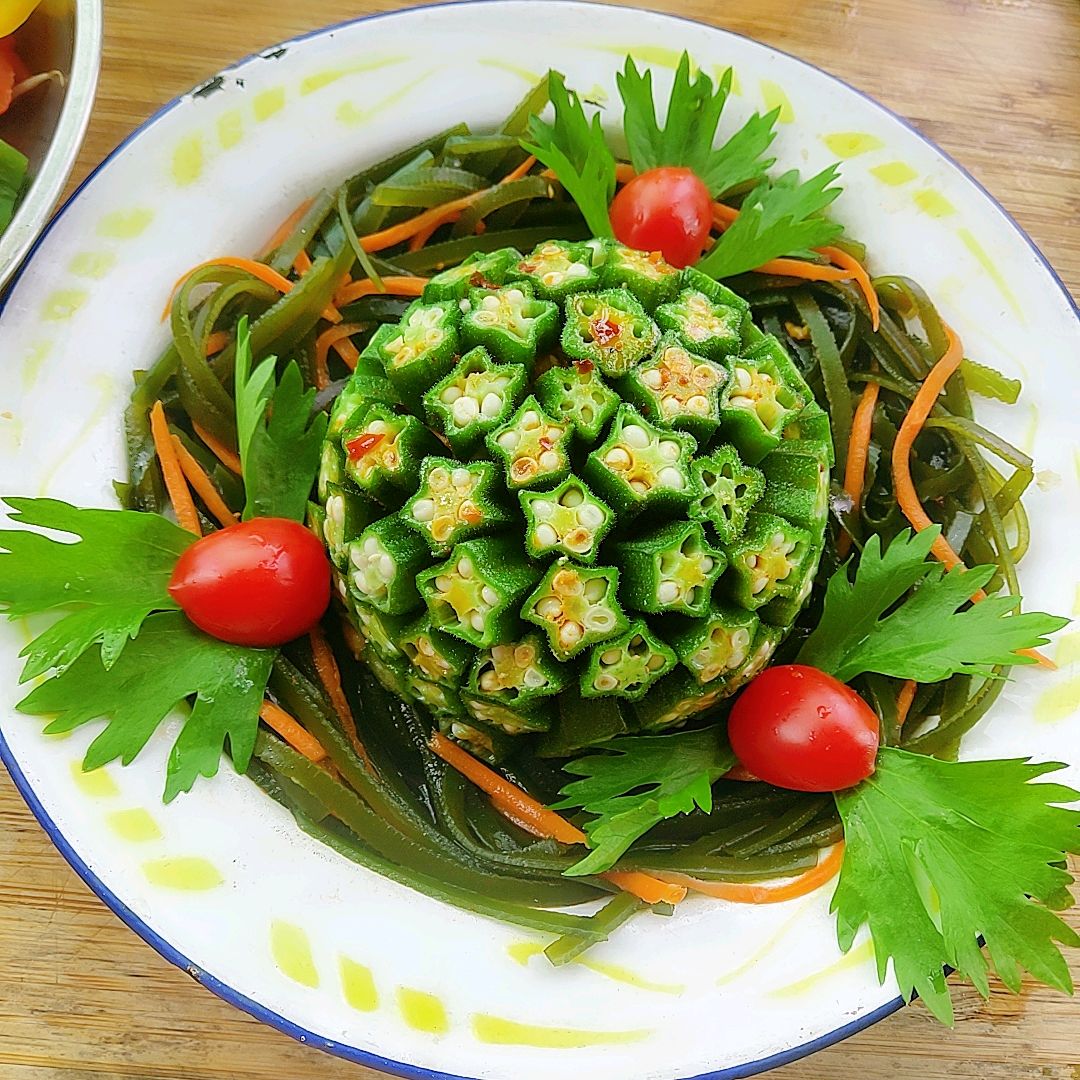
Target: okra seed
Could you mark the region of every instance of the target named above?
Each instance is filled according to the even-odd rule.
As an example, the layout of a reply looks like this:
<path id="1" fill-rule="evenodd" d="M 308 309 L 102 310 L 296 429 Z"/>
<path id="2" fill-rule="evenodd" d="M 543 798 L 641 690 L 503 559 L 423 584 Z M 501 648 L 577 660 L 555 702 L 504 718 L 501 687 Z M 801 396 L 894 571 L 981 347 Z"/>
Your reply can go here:
<path id="1" fill-rule="evenodd" d="M 388 433 L 388 427 L 385 421 L 378 419 L 367 425 L 365 433 L 374 434 L 382 434 L 384 435 Z"/>
<path id="2" fill-rule="evenodd" d="M 752 384 L 752 378 L 750 372 L 741 367 L 736 367 L 734 373 L 737 386 L 742 390 L 746 390 L 750 388 Z"/>
<path id="3" fill-rule="evenodd" d="M 451 478 L 453 485 L 458 488 L 462 488 L 471 486 L 472 480 L 472 476 L 468 469 L 458 468 L 453 471 Z"/>
<path id="4" fill-rule="evenodd" d="M 645 494 L 649 488 L 646 483 L 638 479 L 635 479 L 630 481 L 629 485 L 634 492 L 638 494 Z"/>
<path id="5" fill-rule="evenodd" d="M 486 604 L 493 606 L 497 604 L 499 600 L 499 594 L 490 586 L 485 585 L 482 590 L 481 593 L 482 598 Z"/>
<path id="6" fill-rule="evenodd" d="M 688 400 L 687 407 L 689 411 L 704 415 L 708 413 L 709 409 L 709 403 L 707 397 L 700 395 L 695 395 Z"/>
<path id="7" fill-rule="evenodd" d="M 751 592 L 755 595 L 764 590 L 768 583 L 768 576 L 763 574 L 754 578 L 752 583 Z"/>
<path id="8" fill-rule="evenodd" d="M 433 520 L 431 524 L 430 529 L 432 536 L 437 542 L 442 542 L 448 539 L 454 528 L 454 523 L 453 518 L 445 514 L 443 514 Z"/>
<path id="9" fill-rule="evenodd" d="M 682 475 L 679 470 L 669 466 L 661 470 L 658 475 L 657 480 L 664 486 L 676 490 L 681 490 L 684 486 L 684 480 Z"/>
<path id="10" fill-rule="evenodd" d="M 581 553 L 588 550 L 592 541 L 592 534 L 590 530 L 580 528 L 570 531 L 563 540 L 565 546 L 572 551 Z"/>
<path id="11" fill-rule="evenodd" d="M 703 573 L 707 573 L 712 570 L 714 563 L 712 558 L 708 556 L 702 556 L 699 564 Z"/>
<path id="12" fill-rule="evenodd" d="M 563 280 L 565 275 L 560 271 L 553 270 L 545 273 L 541 276 L 541 280 L 544 285 L 548 287 L 554 287 L 560 284 Z"/>
<path id="13" fill-rule="evenodd" d="M 623 428 L 622 433 L 623 440 L 630 446 L 636 449 L 642 449 L 648 446 L 649 442 L 649 436 L 646 430 L 638 425 L 632 424 Z"/>
<path id="14" fill-rule="evenodd" d="M 525 671 L 522 677 L 522 683 L 527 687 L 531 689 L 536 689 L 545 685 L 548 680 L 540 670 L 534 667 L 528 667 Z"/>
<path id="15" fill-rule="evenodd" d="M 660 442 L 658 447 L 660 456 L 663 460 L 670 461 L 674 461 L 678 460 L 681 450 L 680 445 L 674 441 L 669 439 Z"/>
<path id="16" fill-rule="evenodd" d="M 369 536 L 364 540 L 363 547 L 364 553 L 369 556 L 376 554 L 380 551 L 380 544 L 377 538 L 373 536 Z"/>
<path id="17" fill-rule="evenodd" d="M 617 664 L 621 658 L 621 654 L 618 649 L 608 649 L 601 655 L 601 660 L 604 664 L 611 665 Z"/>
<path id="18" fill-rule="evenodd" d="M 479 415 L 480 409 L 474 398 L 462 396 L 453 402 L 452 414 L 455 423 L 462 427 L 474 420 Z"/>
<path id="19" fill-rule="evenodd" d="M 384 554 L 379 557 L 378 565 L 379 571 L 383 577 L 388 582 L 393 579 L 396 573 L 396 565 L 392 557 L 388 554 Z"/>
<path id="20" fill-rule="evenodd" d="M 479 633 L 483 633 L 485 626 L 485 622 L 484 615 L 480 612 L 474 612 L 470 617 L 470 623 L 473 629 Z"/>
<path id="21" fill-rule="evenodd" d="M 416 646 L 418 651 L 426 656 L 435 656 L 435 651 L 434 647 L 428 638 L 421 636 L 417 641 Z"/>
<path id="22" fill-rule="evenodd" d="M 495 393 L 489 392 L 484 397 L 481 404 L 480 409 L 481 414 L 486 418 L 490 418 L 498 415 L 502 404 L 501 400 Z"/>
<path id="23" fill-rule="evenodd" d="M 652 389 L 658 389 L 662 384 L 662 373 L 657 369 L 654 368 L 644 371 L 641 377 L 644 384 Z"/>
<path id="24" fill-rule="evenodd" d="M 504 450 L 511 453 L 517 446 L 520 441 L 520 436 L 516 430 L 510 430 L 500 434 L 497 441 L 499 446 Z"/>
<path id="25" fill-rule="evenodd" d="M 573 487 L 566 490 L 560 498 L 561 505 L 569 508 L 580 506 L 584 501 L 584 494 L 580 488 Z"/>
<path id="26" fill-rule="evenodd" d="M 416 502 L 412 508 L 412 514 L 415 521 L 422 522 L 432 522 L 435 512 L 435 504 L 433 500 L 429 499 L 424 499 Z"/>
<path id="27" fill-rule="evenodd" d="M 651 671 L 656 671 L 664 666 L 664 658 L 658 654 L 653 654 L 647 662 L 647 668 Z"/>
<path id="28" fill-rule="evenodd" d="M 518 288 L 508 290 L 506 296 L 509 301 L 514 304 L 520 304 L 524 302 L 525 298 L 525 294 Z"/>
<path id="29" fill-rule="evenodd" d="M 529 410 L 521 417 L 521 425 L 524 429 L 529 430 L 537 428 L 541 425 L 540 415 L 535 410 Z"/>
<path id="30" fill-rule="evenodd" d="M 597 675 L 594 680 L 594 688 L 600 691 L 609 691 L 617 688 L 618 684 L 617 678 L 609 673 L 602 672 Z"/>
<path id="31" fill-rule="evenodd" d="M 601 578 L 593 578 L 586 584 L 584 592 L 585 599 L 592 603 L 597 603 L 603 598 L 606 588 L 606 581 Z"/>
<path id="32" fill-rule="evenodd" d="M 583 263 L 575 262 L 570 265 L 567 270 L 567 276 L 574 278 L 582 278 L 588 276 L 590 268 Z"/>
<path id="33" fill-rule="evenodd" d="M 435 580 L 436 588 L 441 592 L 448 592 L 451 587 L 451 579 L 445 575 L 438 575 Z"/>
<path id="34" fill-rule="evenodd" d="M 447 404 L 451 404 L 461 398 L 463 392 L 457 385 L 450 385 L 443 390 L 440 395 L 441 401 Z"/>
<path id="35" fill-rule="evenodd" d="M 612 628 L 614 624 L 614 618 L 612 614 L 605 609 L 594 609 L 586 615 L 587 622 L 590 628 L 597 631 L 606 631 Z"/>
<path id="36" fill-rule="evenodd" d="M 496 311 L 499 306 L 499 300 L 497 296 L 489 294 L 482 299 L 481 306 L 485 311 Z"/>
<path id="37" fill-rule="evenodd" d="M 579 623 L 572 621 L 568 621 L 563 623 L 559 630 L 559 638 L 561 643 L 565 646 L 569 647 L 578 643 L 581 639 L 584 632 L 583 628 Z"/>
<path id="38" fill-rule="evenodd" d="M 535 531 L 535 537 L 538 544 L 543 547 L 549 547 L 554 545 L 558 540 L 558 535 L 555 529 L 550 525 L 545 523 L 538 526 Z"/>
<path id="39" fill-rule="evenodd" d="M 433 470 L 428 479 L 429 488 L 433 491 L 441 491 L 445 490 L 449 482 L 449 474 L 446 469 L 440 467 Z"/>
<path id="40" fill-rule="evenodd" d="M 459 309 L 462 313 L 466 313 L 471 309 L 471 304 L 469 300 L 464 298 L 459 301 Z"/>
<path id="41" fill-rule="evenodd" d="M 547 500 L 538 500 L 532 504 L 532 508 L 535 519 L 546 519 L 551 517 L 555 510 L 554 504 Z"/>
<path id="42" fill-rule="evenodd" d="M 559 455 L 553 450 L 547 450 L 542 452 L 539 458 L 539 463 L 542 469 L 547 471 L 551 471 L 557 468 L 559 464 Z"/>
<path id="43" fill-rule="evenodd" d="M 584 584 L 580 576 L 572 570 L 561 570 L 552 578 L 552 587 L 556 594 L 573 596 L 581 595 L 584 589 Z"/>
<path id="44" fill-rule="evenodd" d="M 604 515 L 602 511 L 598 506 L 590 504 L 582 505 L 578 508 L 577 518 L 579 524 L 586 528 L 596 529 L 602 525 L 604 520 Z"/>
<path id="45" fill-rule="evenodd" d="M 624 469 L 629 468 L 631 461 L 630 455 L 625 450 L 620 447 L 615 447 L 606 454 L 605 459 L 605 463 L 613 469 Z"/>
<path id="46" fill-rule="evenodd" d="M 674 603 L 678 599 L 680 590 L 677 583 L 669 580 L 660 582 L 657 591 L 657 598 L 660 603 L 665 605 Z"/>
<path id="47" fill-rule="evenodd" d="M 757 567 L 759 562 L 758 556 L 751 554 L 745 558 L 745 564 L 749 569 L 753 569 Z"/>
<path id="48" fill-rule="evenodd" d="M 531 664 L 535 658 L 535 650 L 531 645 L 523 644 L 515 648 L 513 654 L 513 661 L 520 667 L 524 668 Z"/>
<path id="49" fill-rule="evenodd" d="M 544 618 L 553 618 L 559 615 L 563 609 L 561 603 L 556 597 L 550 596 L 542 599 L 536 606 L 536 610 L 539 615 Z"/>
<path id="50" fill-rule="evenodd" d="M 463 578 L 468 579 L 472 577 L 474 570 L 473 562 L 466 556 L 462 556 L 458 561 L 456 568 L 457 573 Z"/>
<path id="51" fill-rule="evenodd" d="M 497 690 L 499 687 L 499 679 L 493 671 L 488 670 L 484 672 L 479 681 L 480 689 L 490 692 Z"/>

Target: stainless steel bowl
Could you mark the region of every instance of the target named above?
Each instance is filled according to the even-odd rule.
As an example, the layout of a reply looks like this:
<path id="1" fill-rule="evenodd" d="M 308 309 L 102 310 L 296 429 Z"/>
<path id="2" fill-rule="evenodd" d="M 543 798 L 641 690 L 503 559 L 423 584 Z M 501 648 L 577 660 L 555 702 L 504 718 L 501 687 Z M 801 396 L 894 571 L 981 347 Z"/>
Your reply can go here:
<path id="1" fill-rule="evenodd" d="M 45 0 L 15 34 L 21 56 L 34 71 L 59 70 L 64 76 L 63 86 L 58 81 L 39 88 L 17 103 L 0 120 L 0 137 L 25 153 L 29 159 L 30 184 L 8 228 L 0 235 L 0 288 L 6 282 L 46 224 L 73 167 L 87 127 L 97 85 L 101 54 L 102 32 L 102 0 Z"/>

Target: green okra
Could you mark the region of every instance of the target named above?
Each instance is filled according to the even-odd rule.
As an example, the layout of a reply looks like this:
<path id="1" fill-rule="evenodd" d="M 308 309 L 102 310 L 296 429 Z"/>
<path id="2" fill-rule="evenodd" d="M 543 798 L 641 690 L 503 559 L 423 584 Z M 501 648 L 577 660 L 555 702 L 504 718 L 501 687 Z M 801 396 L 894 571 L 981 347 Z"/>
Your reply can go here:
<path id="1" fill-rule="evenodd" d="M 431 555 L 423 539 L 404 527 L 400 513 L 380 518 L 368 526 L 357 539 L 347 543 L 349 585 L 357 599 L 387 614 L 398 615 L 414 610 L 422 604 L 416 584 L 416 575 L 431 564 Z"/>
<path id="2" fill-rule="evenodd" d="M 603 744 L 620 735 L 628 733 L 630 728 L 617 698 L 607 697 L 584 699 L 575 687 L 562 692 L 557 698 L 556 712 L 552 726 L 540 739 L 535 752 L 539 758 L 562 758 L 571 757 L 586 748 Z"/>
<path id="3" fill-rule="evenodd" d="M 508 280 L 527 282 L 537 297 L 560 303 L 573 293 L 597 288 L 601 279 L 591 264 L 591 250 L 585 243 L 551 240 L 538 245 L 531 253 L 518 260 L 511 268 L 508 275 Z"/>
<path id="4" fill-rule="evenodd" d="M 546 631 L 551 650 L 559 661 L 567 661 L 578 655 L 590 646 L 608 640 L 624 631 L 629 622 L 618 600 L 619 571 L 613 567 L 584 568 L 561 558 L 551 565 L 521 608 L 521 617 Z"/>
<path id="5" fill-rule="evenodd" d="M 645 417 L 662 427 L 689 431 L 701 445 L 708 442 L 720 425 L 719 399 L 721 390 L 731 376 L 725 365 L 689 352 L 674 334 L 662 336 L 654 355 L 630 371 L 622 381 L 621 389 L 625 399 L 634 403 Z"/>
<path id="6" fill-rule="evenodd" d="M 633 294 L 647 311 L 652 312 L 661 304 L 671 299 L 679 287 L 682 279 L 679 270 L 668 263 L 659 252 L 645 252 L 614 242 L 608 242 L 600 273 L 601 286 L 606 289 L 621 288 Z"/>
<path id="7" fill-rule="evenodd" d="M 702 687 L 692 675 L 680 666 L 652 686 L 646 694 L 632 706 L 637 726 L 644 732 L 655 732 L 682 727 L 687 721 L 711 708 L 726 695 L 726 686 L 718 685 L 710 689 Z"/>
<path id="8" fill-rule="evenodd" d="M 414 700 L 410 684 L 411 673 L 401 657 L 389 657 L 373 649 L 365 649 L 363 656 L 364 662 L 381 686 L 390 693 L 407 701 Z"/>
<path id="9" fill-rule="evenodd" d="M 676 620 L 666 629 L 667 637 L 682 664 L 700 684 L 710 684 L 719 679 L 725 681 L 741 670 L 750 659 L 759 623 L 757 614 L 735 606 L 712 603 L 701 618 Z"/>
<path id="10" fill-rule="evenodd" d="M 419 574 L 417 583 L 435 626 L 479 648 L 485 648 L 514 638 L 518 623 L 518 607 L 525 594 L 540 573 L 528 563 L 514 537 L 502 535 L 474 539 L 457 544 L 446 561 Z"/>
<path id="11" fill-rule="evenodd" d="M 651 353 L 660 337 L 658 328 L 639 301 L 628 290 L 618 288 L 597 292 L 577 293 L 566 301 L 566 320 L 561 339 L 563 351 L 573 360 L 591 363 L 605 375 L 615 378 L 622 376 Z"/>
<path id="12" fill-rule="evenodd" d="M 366 496 L 358 492 L 349 485 L 328 484 L 326 490 L 323 538 L 332 562 L 341 569 L 345 568 L 349 560 L 348 544 L 357 539 L 366 528 L 385 514 L 385 509 Z"/>
<path id="13" fill-rule="evenodd" d="M 489 461 L 476 461 L 465 464 L 450 458 L 432 456 L 424 459 L 416 492 L 403 506 L 401 514 L 402 524 L 420 535 L 434 555 L 447 555 L 456 544 L 473 537 L 490 534 L 507 525 L 512 518 L 499 495 L 496 467 Z"/>
<path id="14" fill-rule="evenodd" d="M 784 381 L 800 398 L 804 403 L 814 400 L 812 391 L 801 372 L 779 339 L 772 334 L 768 334 L 744 350 L 740 355 L 751 360 L 768 359 L 773 363 Z"/>
<path id="15" fill-rule="evenodd" d="M 760 608 L 775 598 L 795 595 L 802 583 L 802 572 L 812 556 L 814 550 L 810 535 L 805 531 L 774 515 L 751 511 L 743 536 L 727 548 L 729 567 L 724 583 L 729 595 L 738 603 L 751 611 Z"/>
<path id="16" fill-rule="evenodd" d="M 422 298 L 425 303 L 444 301 L 457 302 L 466 298 L 471 289 L 496 287 L 506 283 L 508 272 L 523 258 L 516 248 L 503 248 L 490 252 L 476 252 L 461 263 L 440 272 L 431 277 L 425 286 Z"/>
<path id="17" fill-rule="evenodd" d="M 762 621 L 757 627 L 750 656 L 744 665 L 728 682 L 726 696 L 736 692 L 748 683 L 768 665 L 787 632 L 787 628 L 772 626 Z"/>
<path id="18" fill-rule="evenodd" d="M 440 718 L 439 725 L 441 732 L 454 740 L 475 756 L 491 764 L 500 764 L 509 758 L 516 747 L 514 740 L 498 727 L 489 724 L 473 715 L 467 695 L 462 695 L 466 713 L 466 719 Z M 475 702 L 484 713 L 506 709 L 489 702 Z M 515 715 L 509 710 L 504 710 L 508 719 L 513 720 Z"/>
<path id="19" fill-rule="evenodd" d="M 354 373 L 335 400 L 329 416 L 327 435 L 330 439 L 338 439 L 346 428 L 355 426 L 361 422 L 371 404 L 376 403 L 392 406 L 400 403 L 400 399 L 389 380 L 380 375 Z"/>
<path id="20" fill-rule="evenodd" d="M 325 530 L 327 515 L 326 509 L 323 505 L 309 500 L 306 507 L 305 524 L 322 545 L 327 545 Z"/>
<path id="21" fill-rule="evenodd" d="M 365 658 L 372 650 L 386 660 L 390 660 L 404 664 L 405 654 L 398 643 L 402 633 L 409 622 L 409 616 L 393 615 L 380 611 L 371 605 L 361 601 L 350 591 L 347 601 L 347 609 L 352 616 L 356 628 L 370 648 L 365 651 Z M 402 671 L 407 672 L 407 668 L 403 666 Z"/>
<path id="22" fill-rule="evenodd" d="M 757 611 L 763 622 L 775 627 L 784 628 L 789 627 L 795 621 L 812 592 L 820 562 L 824 544 L 823 539 L 815 543 L 800 569 L 798 578 L 789 595 L 776 597 Z"/>
<path id="23" fill-rule="evenodd" d="M 374 405 L 368 409 L 362 422 L 343 431 L 341 441 L 345 457 L 345 473 L 359 489 L 383 503 L 391 506 L 399 503 L 407 492 L 414 490 L 419 478 L 422 461 L 427 455 L 438 452 L 442 446 L 428 428 L 412 415 L 398 413 L 388 406 Z"/>
<path id="24" fill-rule="evenodd" d="M 766 484 L 764 474 L 758 469 L 744 464 L 733 446 L 727 445 L 717 446 L 710 454 L 694 459 L 692 473 L 699 493 L 689 507 L 688 514 L 691 519 L 706 522 L 712 526 L 721 544 L 733 544 L 742 534 L 748 515 L 762 497 Z"/>
<path id="25" fill-rule="evenodd" d="M 529 395 L 505 424 L 491 432 L 487 437 L 486 444 L 493 457 L 502 462 L 506 486 L 512 492 L 525 488 L 548 487 L 558 483 L 568 476 L 570 470 L 569 445 L 571 432 L 568 424 L 557 422 L 544 411 L 534 396 Z"/>
<path id="26" fill-rule="evenodd" d="M 706 296 L 715 304 L 735 310 L 748 317 L 751 313 L 750 305 L 747 300 L 720 282 L 693 267 L 687 267 L 680 271 L 679 291 L 687 290 L 700 292 Z"/>
<path id="27" fill-rule="evenodd" d="M 594 563 L 601 543 L 614 524 L 615 515 L 607 505 L 595 496 L 583 482 L 574 476 L 570 476 L 550 491 L 520 491 L 519 496 L 525 521 L 525 550 L 532 558 L 541 559 L 556 555 L 568 556 L 586 564 Z"/>
<path id="28" fill-rule="evenodd" d="M 766 478 L 766 488 L 757 508 L 781 517 L 815 534 L 822 530 L 828 516 L 830 475 L 827 448 L 819 442 L 800 440 L 781 440 L 777 447 L 761 461 L 760 467 Z"/>
<path id="29" fill-rule="evenodd" d="M 714 300 L 710 294 L 698 288 L 685 288 L 671 301 L 658 307 L 655 314 L 658 324 L 688 350 L 698 355 L 713 359 L 721 359 L 738 351 L 742 343 L 741 329 L 744 316 L 743 309 Z"/>
<path id="30" fill-rule="evenodd" d="M 453 368 L 458 349 L 460 312 L 457 305 L 450 301 L 439 301 L 429 304 L 419 300 L 408 308 L 397 327 L 397 334 L 387 336 L 380 348 L 387 377 L 403 400 L 411 406 L 418 406 L 424 393 Z"/>
<path id="31" fill-rule="evenodd" d="M 591 362 L 581 362 L 564 367 L 552 367 L 537 379 L 534 385 L 534 391 L 541 405 L 556 420 L 570 425 L 575 436 L 588 446 L 598 439 L 604 427 L 617 410 L 620 398 L 604 381 Z"/>
<path id="32" fill-rule="evenodd" d="M 736 447 L 746 464 L 755 465 L 780 443 L 785 427 L 796 419 L 806 403 L 802 395 L 771 357 L 766 355 L 753 359 L 737 357 L 732 360 L 732 376 L 721 394 L 720 413 L 724 434 Z"/>
<path id="33" fill-rule="evenodd" d="M 489 699 L 527 711 L 530 706 L 563 691 L 570 681 L 570 675 L 565 666 L 556 662 L 537 633 L 531 632 L 515 641 L 494 645 L 477 653 L 467 683 L 469 691 L 475 697 Z"/>
<path id="34" fill-rule="evenodd" d="M 692 521 L 673 521 L 649 533 L 614 545 L 611 558 L 622 568 L 621 598 L 627 608 L 650 613 L 677 612 L 694 616 L 702 616 L 708 607 L 715 583 L 726 567 L 726 555 L 707 544 L 702 524 Z"/>
<path id="35" fill-rule="evenodd" d="M 622 405 L 617 412 L 607 439 L 588 455 L 583 472 L 585 478 L 604 501 L 627 520 L 647 510 L 654 513 L 675 513 L 684 511 L 699 493 L 691 472 L 690 462 L 697 443 L 688 433 L 664 430 L 646 420 L 632 406 Z"/>
<path id="36" fill-rule="evenodd" d="M 478 723 L 487 729 L 511 736 L 547 731 L 550 727 L 554 716 L 554 708 L 550 700 L 542 700 L 527 704 L 515 705 L 475 695 L 465 689 L 461 694 L 471 723 Z"/>
<path id="37" fill-rule="evenodd" d="M 828 415 L 815 401 L 811 400 L 799 413 L 797 417 L 784 427 L 782 435 L 784 439 L 818 442 L 825 447 L 830 468 L 835 465 L 835 454 L 832 437 L 831 426 Z"/>
<path id="38" fill-rule="evenodd" d="M 328 439 L 324 443 L 322 448 L 316 488 L 319 499 L 324 502 L 329 492 L 331 485 L 341 485 L 346 481 L 345 454 L 339 440 Z"/>
<path id="39" fill-rule="evenodd" d="M 580 692 L 584 698 L 614 696 L 630 701 L 638 700 L 646 694 L 650 687 L 675 667 L 677 660 L 675 652 L 655 635 L 642 619 L 632 621 L 626 632 L 619 637 L 592 648 L 586 660 L 580 676 Z"/>
<path id="40" fill-rule="evenodd" d="M 475 656 L 472 646 L 438 629 L 432 621 L 430 613 L 426 611 L 405 628 L 398 639 L 398 645 L 416 672 L 418 677 L 430 682 L 456 687 L 460 686 Z"/>
<path id="41" fill-rule="evenodd" d="M 409 694 L 415 701 L 426 709 L 437 719 L 448 718 L 465 718 L 466 709 L 458 691 L 453 687 L 427 680 L 415 673 L 411 673 L 407 676 L 406 683 Z"/>
<path id="42" fill-rule="evenodd" d="M 530 370 L 541 352 L 546 349 L 557 331 L 559 310 L 555 303 L 534 297 L 530 286 L 525 283 L 513 283 L 497 289 L 472 289 L 462 304 L 461 336 L 466 347 L 484 346 L 495 358 L 505 363 L 517 363 Z"/>
<path id="43" fill-rule="evenodd" d="M 519 364 L 495 364 L 486 349 L 478 347 L 467 352 L 447 376 L 433 386 L 424 396 L 423 403 L 425 412 L 431 425 L 444 434 L 452 449 L 457 455 L 468 455 L 480 444 L 488 433 L 505 423 L 526 392 L 526 373 Z"/>

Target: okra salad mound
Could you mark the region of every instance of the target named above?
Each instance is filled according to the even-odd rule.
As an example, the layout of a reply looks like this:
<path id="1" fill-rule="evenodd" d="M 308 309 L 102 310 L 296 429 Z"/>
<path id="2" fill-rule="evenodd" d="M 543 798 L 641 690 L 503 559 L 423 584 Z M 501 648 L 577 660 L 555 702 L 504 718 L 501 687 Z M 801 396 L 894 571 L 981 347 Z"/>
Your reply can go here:
<path id="1" fill-rule="evenodd" d="M 1078 792 L 1038 779 L 1062 764 L 960 760 L 963 736 L 992 708 L 1014 666 L 1054 666 L 1042 650 L 1067 620 L 1021 609 L 1017 568 L 1030 539 L 1022 498 L 1035 473 L 1031 458 L 977 421 L 971 395 L 1015 403 L 1021 384 L 965 355 L 961 339 L 914 280 L 876 272 L 878 257 L 844 232 L 836 165 L 806 179 L 770 157 L 778 110 L 729 122 L 730 69 L 715 83 L 683 56 L 659 115 L 651 75 L 628 58 L 616 78 L 627 158 L 616 157 L 599 117 L 552 71 L 493 133 L 458 124 L 305 199 L 254 256 L 222 255 L 191 270 L 173 289 L 167 348 L 136 380 L 126 420 L 129 475 L 115 486 L 124 509 L 92 509 L 12 496 L 0 554 L 0 602 L 10 617 L 54 610 L 60 617 L 25 649 L 23 713 L 49 717 L 50 733 L 104 720 L 83 766 L 133 760 L 171 709 L 187 711 L 164 777 L 167 801 L 217 773 L 223 753 L 312 836 L 353 861 L 455 906 L 546 934 L 552 964 L 569 962 L 639 911 L 678 918 L 681 903 L 773 903 L 829 887 L 842 950 L 868 924 L 883 977 L 889 958 L 901 989 L 949 1022 L 948 966 L 988 993 L 984 940 L 1001 980 L 1017 989 L 1022 968 L 1061 990 L 1072 989 L 1059 945 L 1080 940 L 1054 912 L 1070 903 L 1066 854 L 1080 851 Z"/>

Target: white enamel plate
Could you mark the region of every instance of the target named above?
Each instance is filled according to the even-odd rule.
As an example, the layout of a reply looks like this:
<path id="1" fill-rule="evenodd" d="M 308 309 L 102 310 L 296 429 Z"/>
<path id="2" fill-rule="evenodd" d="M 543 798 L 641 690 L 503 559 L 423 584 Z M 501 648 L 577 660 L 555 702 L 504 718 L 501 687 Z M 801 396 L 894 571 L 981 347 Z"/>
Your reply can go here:
<path id="1" fill-rule="evenodd" d="M 0 330 L 0 493 L 57 496 L 80 504 L 115 505 L 110 482 L 123 474 L 122 414 L 134 369 L 147 367 L 167 339 L 159 314 L 177 276 L 208 257 L 252 253 L 301 197 L 461 119 L 481 130 L 498 122 L 548 66 L 561 69 L 588 97 L 615 102 L 614 73 L 628 51 L 653 68 L 663 86 L 683 48 L 708 72 L 735 67 L 738 92 L 729 106 L 739 117 L 780 104 L 779 165 L 814 171 L 841 157 L 844 192 L 834 212 L 869 247 L 871 271 L 910 274 L 928 288 L 975 357 L 1024 380 L 1020 404 L 980 410 L 981 418 L 1035 455 L 1040 477 L 1028 500 L 1035 538 L 1021 575 L 1028 606 L 1070 615 L 1079 601 L 1074 539 L 1080 527 L 1080 459 L 1074 456 L 1080 326 L 1068 296 L 1037 251 L 986 192 L 903 122 L 857 92 L 805 63 L 729 33 L 669 17 L 596 5 L 511 0 L 404 11 L 322 31 L 225 71 L 219 88 L 181 98 L 159 113 L 97 171 L 48 230 L 7 299 Z M 229 769 L 166 807 L 161 802 L 165 755 L 176 729 L 161 731 L 133 766 L 78 773 L 94 724 L 65 739 L 43 737 L 37 720 L 14 713 L 25 624 L 0 627 L 0 752 L 23 794 L 58 847 L 99 896 L 152 945 L 224 998 L 312 1045 L 406 1076 L 632 1079 L 747 1076 L 835 1041 L 900 1006 L 894 982 L 879 986 L 866 940 L 842 959 L 827 909 L 832 887 L 800 900 L 760 908 L 690 898 L 672 918 L 638 917 L 579 963 L 555 970 L 539 955 L 538 937 L 448 907 L 367 872 L 301 835 L 285 812 Z M 1060 638 L 1058 672 L 1020 670 L 991 714 L 965 743 L 969 756 L 1031 755 L 1073 762 L 1070 782 L 1079 782 L 1080 636 Z"/>

